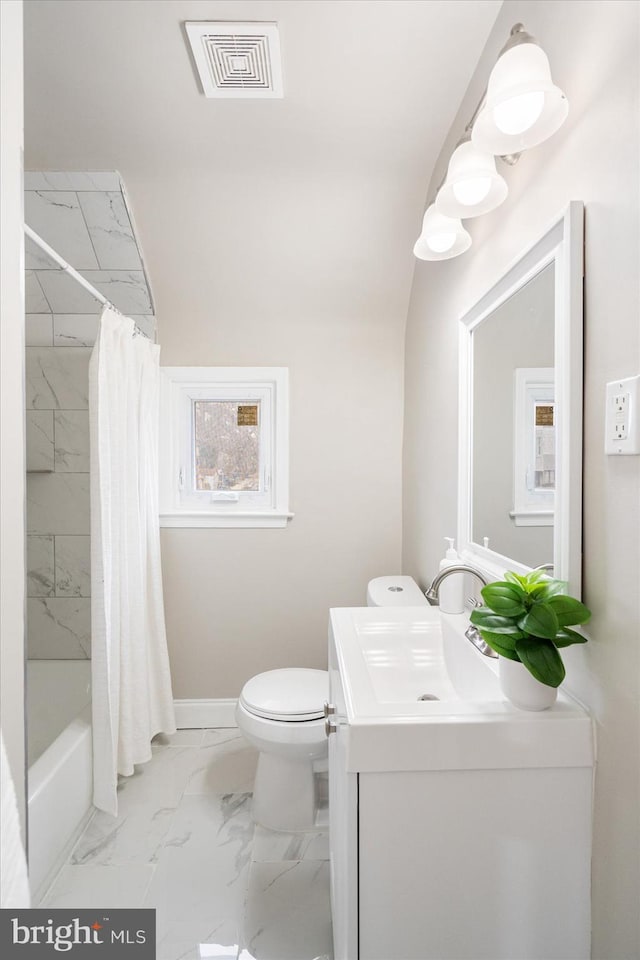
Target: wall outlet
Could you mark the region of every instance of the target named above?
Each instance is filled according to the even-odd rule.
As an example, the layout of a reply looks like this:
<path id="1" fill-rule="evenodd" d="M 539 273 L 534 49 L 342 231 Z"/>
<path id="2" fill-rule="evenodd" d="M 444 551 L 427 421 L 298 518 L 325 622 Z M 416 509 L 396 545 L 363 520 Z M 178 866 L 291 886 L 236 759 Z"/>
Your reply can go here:
<path id="1" fill-rule="evenodd" d="M 640 396 L 640 376 L 609 382 L 606 386 L 605 445 L 605 453 L 609 455 L 629 455 L 640 454 L 640 419 L 638 415 L 638 404 Z"/>

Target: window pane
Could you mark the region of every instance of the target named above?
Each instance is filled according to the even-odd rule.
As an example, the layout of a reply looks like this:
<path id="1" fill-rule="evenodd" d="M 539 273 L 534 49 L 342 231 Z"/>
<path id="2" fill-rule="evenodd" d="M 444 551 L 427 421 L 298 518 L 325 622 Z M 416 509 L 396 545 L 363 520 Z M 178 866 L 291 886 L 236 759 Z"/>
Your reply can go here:
<path id="1" fill-rule="evenodd" d="M 555 442 L 554 405 L 547 402 L 534 404 L 535 425 L 534 429 L 535 447 L 535 455 L 534 488 L 544 491 L 555 489 Z"/>
<path id="2" fill-rule="evenodd" d="M 201 491 L 259 491 L 259 425 L 260 401 L 227 401 L 207 400 L 193 402 L 194 412 L 194 465 L 195 489 Z"/>

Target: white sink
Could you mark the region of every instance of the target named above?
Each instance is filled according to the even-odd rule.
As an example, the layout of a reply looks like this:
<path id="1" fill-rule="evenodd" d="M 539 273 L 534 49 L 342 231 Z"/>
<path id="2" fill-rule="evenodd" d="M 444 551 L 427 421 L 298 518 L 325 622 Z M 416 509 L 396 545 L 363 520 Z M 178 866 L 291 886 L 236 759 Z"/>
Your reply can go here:
<path id="1" fill-rule="evenodd" d="M 456 642 L 456 635 L 445 644 L 443 636 L 451 626 L 444 623 L 437 607 L 405 608 L 404 616 L 384 614 L 383 619 L 360 611 L 351 617 L 356 641 L 356 656 L 361 653 L 366 669 L 372 697 L 379 703 L 418 705 L 415 710 L 428 711 L 430 702 L 441 701 L 459 706 L 461 700 L 493 700 L 501 698 L 495 667 L 489 658 L 476 656 L 475 652 Z M 468 624 L 465 617 L 463 621 L 465 630 Z"/>
<path id="2" fill-rule="evenodd" d="M 586 712 L 562 693 L 553 709 L 539 713 L 522 712 L 503 699 L 497 675 L 497 661 L 480 654 L 463 634 L 469 623 L 467 616 L 441 615 L 437 607 L 341 608 L 330 611 L 330 670 L 338 673 L 345 703 L 338 705 L 338 720 L 349 724 L 348 764 L 351 770 L 485 769 L 531 766 L 562 766 L 592 755 L 592 726 Z"/>

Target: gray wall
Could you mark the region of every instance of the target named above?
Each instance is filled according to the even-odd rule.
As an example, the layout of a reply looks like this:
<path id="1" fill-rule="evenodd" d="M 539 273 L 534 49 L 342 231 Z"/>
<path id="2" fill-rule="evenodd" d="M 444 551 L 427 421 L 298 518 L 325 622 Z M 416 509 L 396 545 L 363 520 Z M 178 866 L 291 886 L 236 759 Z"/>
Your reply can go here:
<path id="1" fill-rule="evenodd" d="M 456 486 L 439 478 L 455 476 L 457 465 L 457 321 L 506 268 L 559 214 L 571 198 L 586 204 L 585 297 L 584 551 L 583 598 L 593 611 L 588 644 L 565 652 L 571 686 L 592 711 L 597 727 L 598 761 L 595 788 L 595 826 L 593 872 L 593 958 L 606 960 L 639 956 L 638 914 L 640 861 L 638 843 L 640 612 L 638 573 L 640 565 L 640 457 L 605 458 L 603 450 L 605 382 L 638 373 L 640 366 L 638 196 L 639 153 L 638 148 L 638 7 L 637 3 L 515 0 L 504 5 L 436 167 L 431 185 L 437 186 L 453 148 L 482 93 L 494 61 L 513 24 L 520 21 L 539 39 L 550 59 L 555 81 L 567 93 L 571 112 L 563 128 L 551 140 L 524 155 L 519 164 L 505 173 L 511 195 L 498 211 L 469 224 L 475 245 L 462 258 L 444 263 L 417 264 L 407 326 L 404 458 L 404 571 L 426 583 L 436 570 L 443 538 L 456 524 Z"/>
<path id="2" fill-rule="evenodd" d="M 281 365 L 290 369 L 291 465 L 291 507 L 295 516 L 286 529 L 163 529 L 162 534 L 163 582 L 174 694 L 178 698 L 237 697 L 244 682 L 258 671 L 289 666 L 326 668 L 328 610 L 332 606 L 364 604 L 368 578 L 400 570 L 400 488 L 403 332 L 401 325 L 376 316 L 372 307 L 353 317 L 320 315 L 311 296 L 289 292 L 285 281 L 279 303 L 260 302 L 260 289 L 238 289 L 235 303 L 216 303 L 213 323 L 208 308 L 192 295 L 189 311 L 170 304 L 165 313 L 184 316 L 182 330 L 158 317 L 164 364 Z"/>
<path id="3" fill-rule="evenodd" d="M 398 572 L 401 560 L 401 465 L 405 299 L 381 293 L 373 260 L 364 283 L 339 242 L 341 224 L 356 215 L 350 179 L 272 177 L 268 171 L 239 179 L 233 191 L 196 175 L 159 182 L 145 170 L 126 178 L 154 291 L 163 365 L 286 366 L 290 376 L 290 508 L 296 514 L 285 529 L 163 529 L 161 538 L 165 610 L 175 698 L 233 698 L 240 693 L 243 683 L 258 671 L 290 666 L 326 667 L 328 611 L 331 606 L 364 604 L 367 581 L 374 576 Z M 246 235 L 240 227 L 257 219 L 264 224 L 264 236 Z M 311 210 L 333 210 L 336 203 L 343 212 L 307 220 Z M 310 254 L 320 242 L 328 253 L 322 261 Z M 305 241 L 309 230 L 314 231 L 313 246 Z M 211 218 L 219 225 L 213 232 L 207 228 Z"/>

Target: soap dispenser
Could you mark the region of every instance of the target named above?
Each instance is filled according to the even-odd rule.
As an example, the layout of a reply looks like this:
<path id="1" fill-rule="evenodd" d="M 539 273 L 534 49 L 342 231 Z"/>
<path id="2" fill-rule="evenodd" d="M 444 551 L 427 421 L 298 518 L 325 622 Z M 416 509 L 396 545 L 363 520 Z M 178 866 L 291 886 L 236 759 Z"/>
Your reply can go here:
<path id="1" fill-rule="evenodd" d="M 455 573 L 445 578 L 441 583 L 439 589 L 439 607 L 442 613 L 459 614 L 464 612 L 464 573 Z M 441 570 L 461 562 L 460 558 L 454 546 L 454 538 L 445 537 L 445 542 L 449 545 L 439 566 Z"/>

